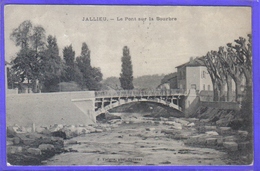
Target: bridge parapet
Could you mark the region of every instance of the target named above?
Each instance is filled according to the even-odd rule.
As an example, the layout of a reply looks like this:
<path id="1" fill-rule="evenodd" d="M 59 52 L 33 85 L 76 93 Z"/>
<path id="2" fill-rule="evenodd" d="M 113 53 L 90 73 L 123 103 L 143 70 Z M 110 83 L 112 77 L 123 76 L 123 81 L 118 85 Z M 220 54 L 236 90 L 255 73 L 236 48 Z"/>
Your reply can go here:
<path id="1" fill-rule="evenodd" d="M 183 95 L 185 94 L 185 90 L 181 89 L 171 89 L 167 90 L 118 90 L 98 91 L 95 92 L 95 97 L 121 97 L 138 96 L 170 96 Z"/>

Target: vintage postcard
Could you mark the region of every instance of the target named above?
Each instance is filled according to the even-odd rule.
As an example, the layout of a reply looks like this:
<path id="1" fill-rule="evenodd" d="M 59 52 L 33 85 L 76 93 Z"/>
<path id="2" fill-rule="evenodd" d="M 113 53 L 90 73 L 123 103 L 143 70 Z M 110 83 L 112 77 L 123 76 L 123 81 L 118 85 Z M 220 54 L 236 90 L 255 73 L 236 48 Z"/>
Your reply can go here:
<path id="1" fill-rule="evenodd" d="M 5 5 L 4 10 L 6 108 L 6 156 L 8 165 L 17 166 L 116 166 L 120 165 L 127 166 L 200 166 L 251 165 L 254 161 L 253 135 L 252 90 L 252 7 L 238 6 L 130 6 L 86 5 Z"/>

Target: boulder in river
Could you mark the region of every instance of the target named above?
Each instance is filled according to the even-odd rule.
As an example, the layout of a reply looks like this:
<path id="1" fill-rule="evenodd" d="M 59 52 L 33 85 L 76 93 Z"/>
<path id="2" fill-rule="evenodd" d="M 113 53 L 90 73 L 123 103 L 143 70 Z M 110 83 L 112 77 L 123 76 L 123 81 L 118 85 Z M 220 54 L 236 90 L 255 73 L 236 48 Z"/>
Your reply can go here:
<path id="1" fill-rule="evenodd" d="M 186 125 L 189 127 L 191 127 L 195 126 L 195 123 L 193 122 Z"/>
<path id="2" fill-rule="evenodd" d="M 213 146 L 217 145 L 217 138 L 207 138 L 206 140 L 206 144 L 209 146 Z"/>
<path id="3" fill-rule="evenodd" d="M 14 144 L 12 140 L 7 140 L 6 145 L 9 146 Z"/>
<path id="4" fill-rule="evenodd" d="M 205 134 L 210 135 L 220 135 L 215 131 L 209 131 L 205 132 Z"/>
<path id="5" fill-rule="evenodd" d="M 238 149 L 242 151 L 249 150 L 251 147 L 250 148 L 251 144 L 249 141 L 244 141 L 246 142 L 239 142 L 238 145 Z"/>
<path id="6" fill-rule="evenodd" d="M 219 131 L 218 129 L 219 134 L 224 135 L 230 135 L 232 131 L 230 127 L 219 127 Z"/>
<path id="7" fill-rule="evenodd" d="M 23 147 L 19 146 L 7 146 L 7 154 L 11 154 L 20 153 L 23 151 Z"/>
<path id="8" fill-rule="evenodd" d="M 40 156 L 42 154 L 40 149 L 38 148 L 28 148 L 27 151 L 28 153 L 33 155 L 36 156 Z"/>
<path id="9" fill-rule="evenodd" d="M 239 136 L 242 140 L 246 140 L 247 136 L 248 136 L 248 132 L 246 131 L 238 130 L 238 134 Z"/>
<path id="10" fill-rule="evenodd" d="M 230 121 L 226 120 L 228 119 L 223 118 L 221 120 L 220 118 L 217 122 L 216 120 L 216 125 L 218 126 L 225 127 L 229 125 Z"/>
<path id="11" fill-rule="evenodd" d="M 79 143 L 75 140 L 68 140 L 64 142 L 64 145 L 67 145 L 75 144 Z"/>
<path id="12" fill-rule="evenodd" d="M 183 120 L 185 119 L 175 118 L 174 121 L 181 124 L 186 126 L 187 125 L 189 124 L 189 121 Z"/>
<path id="13" fill-rule="evenodd" d="M 49 130 L 52 132 L 60 131 L 63 127 L 63 125 L 61 124 L 54 124 Z"/>
<path id="14" fill-rule="evenodd" d="M 216 131 L 217 127 L 216 129 L 216 126 L 205 126 L 205 130 L 208 131 Z"/>
<path id="15" fill-rule="evenodd" d="M 60 130 L 53 132 L 51 132 L 51 135 L 55 137 L 59 137 L 64 139 L 68 138 L 66 137 L 66 133 L 64 131 Z"/>
<path id="16" fill-rule="evenodd" d="M 155 131 L 155 128 L 148 128 L 150 127 L 146 128 L 145 127 L 146 131 Z"/>
<path id="17" fill-rule="evenodd" d="M 52 150 L 54 150 L 54 146 L 51 144 L 40 144 L 38 148 L 43 151 Z"/>
<path id="18" fill-rule="evenodd" d="M 235 142 L 223 142 L 223 146 L 228 150 L 231 151 L 237 151 L 238 149 L 238 144 Z"/>

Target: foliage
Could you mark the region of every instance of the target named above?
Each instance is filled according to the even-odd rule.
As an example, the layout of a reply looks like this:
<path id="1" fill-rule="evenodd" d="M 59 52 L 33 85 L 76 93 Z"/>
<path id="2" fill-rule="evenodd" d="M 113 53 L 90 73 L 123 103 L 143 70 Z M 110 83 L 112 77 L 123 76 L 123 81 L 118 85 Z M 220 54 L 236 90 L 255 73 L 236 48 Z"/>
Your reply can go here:
<path id="1" fill-rule="evenodd" d="M 95 90 L 100 90 L 101 88 L 101 83 L 103 75 L 102 74 L 100 68 L 96 68 L 91 66 L 90 53 L 90 51 L 86 43 L 84 42 L 82 45 L 81 52 L 81 56 L 77 57 L 76 60 L 76 64 L 82 76 L 82 79 L 80 84 L 82 88 L 82 89 Z"/>
<path id="2" fill-rule="evenodd" d="M 79 69 L 75 62 L 75 52 L 72 47 L 72 45 L 68 45 L 70 46 L 66 46 L 63 50 L 63 57 L 65 61 L 64 72 L 63 76 L 62 77 L 62 81 L 68 82 L 73 81 L 78 82 L 76 83 L 81 84 L 82 82 L 82 74 Z"/>
<path id="3" fill-rule="evenodd" d="M 12 89 L 17 88 L 17 85 L 16 85 L 19 81 L 20 79 L 18 75 L 16 74 L 12 68 L 7 67 L 7 74 L 6 72 L 7 76 L 7 85 L 9 89 Z"/>
<path id="4" fill-rule="evenodd" d="M 33 91 L 36 92 L 40 91 L 40 87 L 35 83 L 43 81 L 42 80 L 43 72 L 42 68 L 44 52 L 45 38 L 45 31 L 43 27 L 41 26 L 36 26 L 34 27 L 30 21 L 28 20 L 27 20 L 20 24 L 18 28 L 14 29 L 10 36 L 13 41 L 15 42 L 16 46 L 19 46 L 20 48 L 19 52 L 17 54 L 15 59 L 10 62 L 13 66 L 12 68 L 16 74 L 20 77 L 20 82 L 24 82 L 26 78 L 28 83 L 34 83 L 33 86 Z"/>
<path id="5" fill-rule="evenodd" d="M 45 92 L 54 92 L 59 91 L 59 85 L 58 85 L 61 80 L 60 80 L 62 72 L 63 72 L 63 65 L 61 57 L 59 55 L 59 49 L 57 43 L 56 37 L 54 36 L 49 35 L 47 39 L 47 43 L 46 48 L 47 48 L 44 53 L 44 59 L 42 63 L 43 81 L 43 87 L 42 91 Z"/>
<path id="6" fill-rule="evenodd" d="M 117 90 L 121 89 L 120 84 L 119 78 L 117 77 L 110 77 L 106 78 L 104 81 L 103 79 L 102 85 L 103 85 L 102 89 L 107 89 L 112 90 L 110 89 Z"/>
<path id="7" fill-rule="evenodd" d="M 52 92 L 61 90 L 60 82 L 74 82 L 73 85 L 78 84 L 81 90 L 100 90 L 101 86 L 102 75 L 100 68 L 92 67 L 90 59 L 90 51 L 86 43 L 82 44 L 81 56 L 75 60 L 75 52 L 73 49 L 72 44 L 63 48 L 63 60 L 59 55 L 59 48 L 57 44 L 57 40 L 55 36 L 49 35 L 46 42 L 45 29 L 41 26 L 34 26 L 28 19 L 19 25 L 18 28 L 14 29 L 10 36 L 10 38 L 14 41 L 16 46 L 20 47 L 19 51 L 11 62 L 12 68 L 8 69 L 8 83 L 12 88 L 14 84 L 22 85 L 25 81 L 29 87 L 33 88 L 33 92 Z"/>
<path id="8" fill-rule="evenodd" d="M 33 26 L 32 25 L 31 21 L 27 20 L 23 22 L 19 25 L 19 27 L 15 29 L 14 29 L 10 36 L 10 38 L 14 41 L 16 46 L 20 46 L 22 50 L 24 48 L 28 48 L 29 46 L 29 42 L 31 38 L 31 34 Z"/>
<path id="9" fill-rule="evenodd" d="M 120 78 L 121 87 L 125 90 L 129 90 L 134 89 L 133 82 L 133 72 L 131 58 L 129 48 L 126 46 L 124 46 L 123 51 L 123 57 L 121 59 L 122 63 L 122 67 L 119 80 Z"/>
<path id="10" fill-rule="evenodd" d="M 59 91 L 64 92 L 77 91 L 81 91 L 81 87 L 75 82 L 74 81 L 70 82 L 62 82 L 58 84 L 60 89 Z"/>

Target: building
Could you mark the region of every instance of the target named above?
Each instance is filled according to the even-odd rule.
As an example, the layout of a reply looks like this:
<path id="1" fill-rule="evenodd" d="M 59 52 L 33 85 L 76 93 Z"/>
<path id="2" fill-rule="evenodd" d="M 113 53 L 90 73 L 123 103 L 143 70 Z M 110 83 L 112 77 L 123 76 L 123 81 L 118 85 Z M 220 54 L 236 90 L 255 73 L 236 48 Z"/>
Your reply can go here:
<path id="1" fill-rule="evenodd" d="M 173 72 L 175 73 L 170 73 L 170 74 L 163 76 L 165 77 L 161 80 L 161 84 L 156 88 L 159 89 L 175 89 L 179 88 L 176 86 L 178 85 L 177 82 L 177 72 Z"/>
<path id="2" fill-rule="evenodd" d="M 194 59 L 191 57 L 189 62 L 183 64 L 176 67 L 177 69 L 177 87 L 180 89 L 186 89 L 184 90 L 194 89 L 197 91 L 207 90 L 208 91 L 212 91 L 213 89 L 212 82 L 210 76 L 204 63 L 200 58 L 194 58 Z"/>

